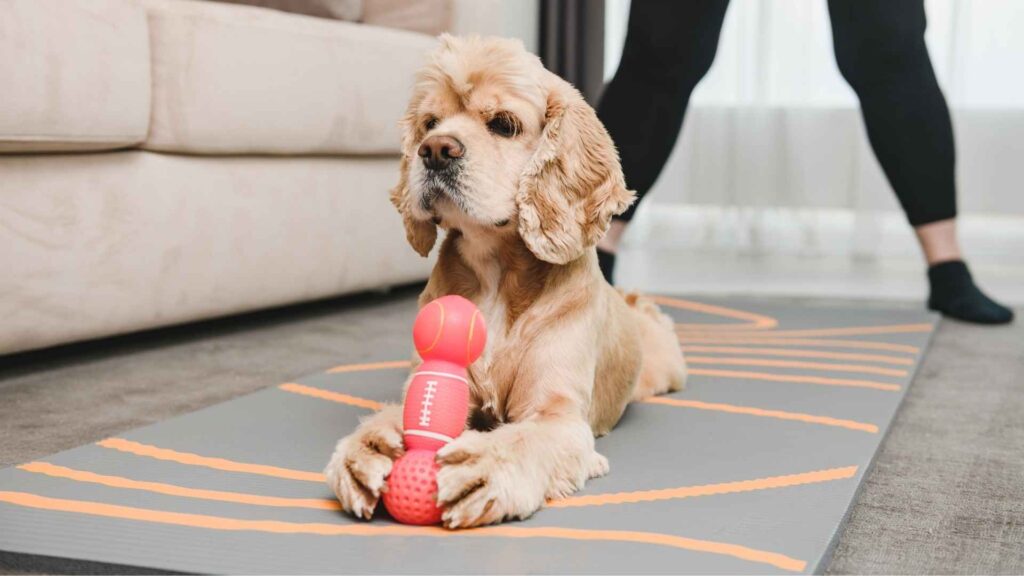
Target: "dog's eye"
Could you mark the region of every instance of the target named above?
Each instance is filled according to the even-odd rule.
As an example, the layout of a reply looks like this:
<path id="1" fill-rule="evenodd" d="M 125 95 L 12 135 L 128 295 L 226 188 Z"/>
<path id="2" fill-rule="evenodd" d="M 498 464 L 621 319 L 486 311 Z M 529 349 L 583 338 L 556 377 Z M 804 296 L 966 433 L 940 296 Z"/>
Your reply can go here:
<path id="1" fill-rule="evenodd" d="M 520 128 L 517 119 L 509 113 L 497 113 L 487 124 L 488 130 L 496 135 L 507 138 L 513 137 L 518 134 Z"/>
<path id="2" fill-rule="evenodd" d="M 433 116 L 429 116 L 425 121 L 423 126 L 425 131 L 429 131 L 436 127 L 438 123 L 438 119 Z"/>

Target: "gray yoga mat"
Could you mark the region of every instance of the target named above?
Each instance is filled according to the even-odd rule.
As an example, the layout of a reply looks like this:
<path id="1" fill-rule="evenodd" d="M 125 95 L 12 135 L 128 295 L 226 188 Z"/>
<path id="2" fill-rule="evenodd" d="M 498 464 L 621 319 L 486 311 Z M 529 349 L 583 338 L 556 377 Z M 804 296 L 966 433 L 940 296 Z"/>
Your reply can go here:
<path id="1" fill-rule="evenodd" d="M 0 471 L 0 554 L 5 563 L 51 570 L 156 570 L 210 573 L 796 573 L 823 570 L 838 532 L 923 355 L 937 317 L 905 310 L 770 306 L 761 302 L 664 299 L 662 308 L 676 319 L 691 373 L 687 390 L 631 406 L 617 428 L 597 445 L 612 463 L 610 475 L 590 481 L 580 494 L 551 504 L 528 520 L 465 532 L 400 526 L 381 513 L 371 522 L 356 521 L 339 512 L 320 473 L 335 443 L 379 402 L 397 399 L 406 373 L 402 360 L 407 348 L 382 351 L 378 363 L 354 365 L 339 357 L 339 367 L 41 460 Z"/>

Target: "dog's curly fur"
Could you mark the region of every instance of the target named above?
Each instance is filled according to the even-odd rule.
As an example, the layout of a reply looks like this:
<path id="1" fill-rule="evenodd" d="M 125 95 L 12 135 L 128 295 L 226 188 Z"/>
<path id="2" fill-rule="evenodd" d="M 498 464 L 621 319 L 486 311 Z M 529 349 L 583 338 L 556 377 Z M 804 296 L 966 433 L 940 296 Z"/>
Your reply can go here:
<path id="1" fill-rule="evenodd" d="M 635 194 L 626 189 L 615 147 L 594 112 L 573 87 L 547 70 L 515 40 L 443 36 L 429 64 L 420 73 L 404 120 L 400 179 L 390 198 L 402 216 L 410 245 L 425 257 L 435 244 L 438 226 L 446 231 L 435 268 L 420 298 L 420 306 L 442 295 L 459 294 L 475 302 L 485 315 L 490 336 L 483 356 L 470 368 L 472 428 L 439 451 L 438 500 L 444 509 L 443 522 L 451 529 L 531 516 L 547 499 L 567 496 L 610 469 L 607 459 L 595 451 L 594 437 L 609 433 L 631 400 L 682 388 L 687 372 L 671 321 L 645 298 L 616 291 L 604 281 L 597 266 L 594 245 L 606 231 L 611 218 L 632 203 Z M 325 473 L 343 508 L 361 518 L 371 518 L 393 460 L 402 453 L 401 406 L 391 405 L 363 421 L 356 431 L 340 441 Z M 455 138 L 464 148 L 464 155 L 443 176 L 425 168 L 416 153 L 424 139 L 436 136 Z M 501 131 L 492 125 L 501 116 Z"/>

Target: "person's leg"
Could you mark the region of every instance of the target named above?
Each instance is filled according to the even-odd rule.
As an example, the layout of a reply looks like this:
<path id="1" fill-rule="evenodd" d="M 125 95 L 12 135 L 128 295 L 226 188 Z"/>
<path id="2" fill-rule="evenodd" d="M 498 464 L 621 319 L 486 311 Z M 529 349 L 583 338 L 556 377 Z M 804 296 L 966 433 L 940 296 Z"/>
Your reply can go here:
<path id="1" fill-rule="evenodd" d="M 934 74 L 924 37 L 926 22 L 923 0 L 828 0 L 836 58 L 841 73 L 857 94 L 870 143 L 910 223 L 914 228 L 928 263 L 931 288 L 929 307 L 962 320 L 986 323 L 999 323 L 1012 321 L 1012 311 L 992 301 L 977 288 L 960 256 L 955 227 L 956 207 L 954 139 L 949 111 Z"/>
<path id="2" fill-rule="evenodd" d="M 961 257 L 956 228 L 956 219 L 949 219 L 916 226 L 915 232 L 929 265 L 928 276 L 931 289 L 928 304 L 929 308 L 961 320 L 987 324 L 1001 324 L 1010 322 L 1015 318 L 1012 310 L 994 301 L 981 291 L 974 281 L 966 264 Z"/>
<path id="3" fill-rule="evenodd" d="M 604 276 L 611 282 L 615 249 L 628 221 L 632 218 L 640 201 L 657 179 L 674 145 L 681 128 L 689 97 L 698 81 L 706 74 L 713 61 L 728 0 L 632 0 L 623 54 L 615 76 L 606 88 L 597 110 L 598 115 L 608 130 L 619 151 L 627 186 L 637 191 L 638 199 L 628 210 L 613 221 L 609 232 L 597 246 Z"/>
<path id="4" fill-rule="evenodd" d="M 917 226 L 914 230 L 925 257 L 926 261 L 929 266 L 944 262 L 962 259 L 957 234 L 955 217 Z"/>

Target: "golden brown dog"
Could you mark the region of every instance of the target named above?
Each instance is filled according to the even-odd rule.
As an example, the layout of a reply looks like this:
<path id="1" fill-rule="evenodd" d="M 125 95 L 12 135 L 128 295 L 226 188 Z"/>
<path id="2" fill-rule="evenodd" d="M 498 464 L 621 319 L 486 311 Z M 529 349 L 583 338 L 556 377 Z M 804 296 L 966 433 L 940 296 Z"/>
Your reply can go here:
<path id="1" fill-rule="evenodd" d="M 473 526 L 532 515 L 547 499 L 567 496 L 610 469 L 607 459 L 596 452 L 594 438 L 612 430 L 630 400 L 682 388 L 687 373 L 671 321 L 643 297 L 621 294 L 602 280 L 593 246 L 606 231 L 611 217 L 627 208 L 635 195 L 625 188 L 616 150 L 593 110 L 573 87 L 547 70 L 515 40 L 443 37 L 429 64 L 420 73 L 405 118 L 400 180 L 390 197 L 402 216 L 411 246 L 424 257 L 434 247 L 438 226 L 446 231 L 436 265 L 420 300 L 420 306 L 442 295 L 459 294 L 473 301 L 486 316 L 489 338 L 483 356 L 469 370 L 472 401 L 470 429 L 439 451 L 438 500 L 444 509 L 443 522 L 450 528 Z M 364 420 L 354 433 L 340 440 L 325 473 L 344 510 L 370 519 L 394 459 L 402 453 L 402 406 L 392 405 Z"/>

